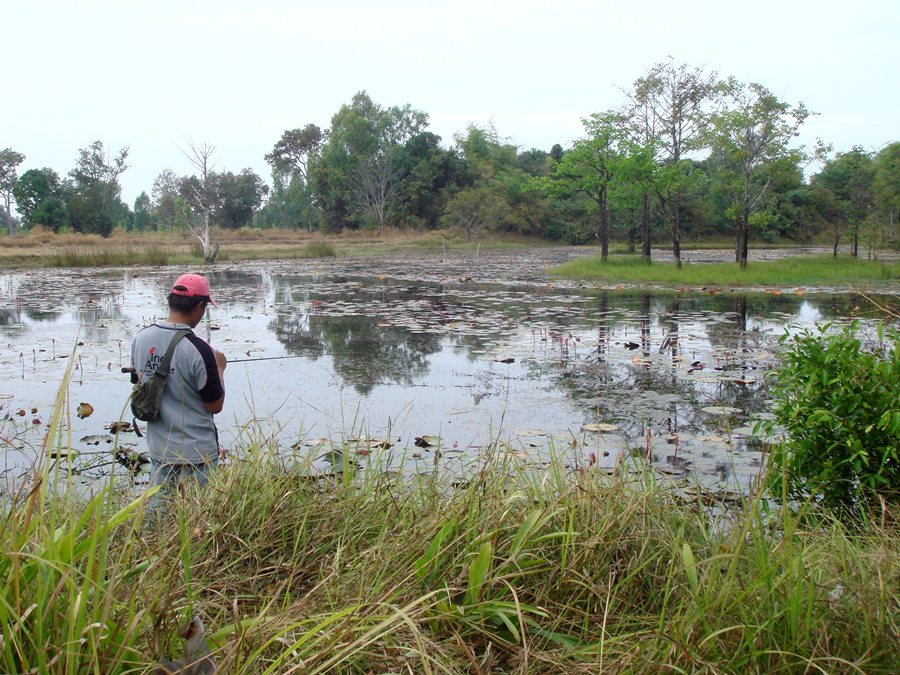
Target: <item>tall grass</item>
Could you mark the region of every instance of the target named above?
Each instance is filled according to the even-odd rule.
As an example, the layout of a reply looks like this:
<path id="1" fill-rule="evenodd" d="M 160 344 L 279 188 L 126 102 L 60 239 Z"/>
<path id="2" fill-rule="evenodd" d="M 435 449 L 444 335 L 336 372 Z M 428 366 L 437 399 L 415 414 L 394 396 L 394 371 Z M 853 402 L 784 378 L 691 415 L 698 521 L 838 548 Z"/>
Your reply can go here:
<path id="1" fill-rule="evenodd" d="M 573 260 L 551 270 L 551 274 L 569 278 L 620 283 L 654 283 L 681 286 L 773 286 L 778 287 L 820 284 L 842 284 L 900 279 L 900 263 L 871 262 L 843 256 L 836 258 L 826 256 L 797 256 L 775 261 L 752 262 L 743 270 L 735 263 L 709 263 L 685 264 L 679 269 L 672 263 L 654 263 L 650 265 L 635 257 L 611 257 L 604 263 L 598 258 L 584 258 Z"/>
<path id="2" fill-rule="evenodd" d="M 334 246 L 326 241 L 322 240 L 318 240 L 306 244 L 302 249 L 301 257 L 312 258 L 336 257 L 336 252 Z"/>
<path id="3" fill-rule="evenodd" d="M 748 499 L 733 511 L 710 510 L 644 474 L 567 473 L 560 461 L 535 466 L 496 450 L 465 486 L 454 488 L 437 475 L 406 479 L 379 471 L 380 457 L 365 457 L 369 469 L 354 470 L 352 446 L 345 450 L 339 477 L 317 479 L 296 463 L 286 464 L 274 447 L 253 446 L 217 472 L 205 490 L 189 489 L 175 498 L 163 519 L 141 522 L 141 504 L 106 488 L 84 503 L 48 490 L 48 469 L 43 469 L 35 488 L 6 507 L 0 563 L 2 637 L 0 672 L 133 672 L 180 648 L 175 629 L 185 617 L 198 612 L 210 629 L 222 673 L 421 672 L 425 673 L 504 672 L 896 672 L 900 539 L 892 513 L 848 526 L 822 515 L 769 509 L 761 498 Z M 63 430 L 60 413 L 48 438 Z"/>
<path id="4" fill-rule="evenodd" d="M 147 265 L 160 266 L 169 264 L 172 258 L 171 254 L 162 247 L 153 246 L 136 250 L 132 249 L 109 249 L 87 250 L 76 248 L 68 248 L 54 254 L 48 261 L 48 266 L 55 267 L 103 267 L 129 265 Z"/>

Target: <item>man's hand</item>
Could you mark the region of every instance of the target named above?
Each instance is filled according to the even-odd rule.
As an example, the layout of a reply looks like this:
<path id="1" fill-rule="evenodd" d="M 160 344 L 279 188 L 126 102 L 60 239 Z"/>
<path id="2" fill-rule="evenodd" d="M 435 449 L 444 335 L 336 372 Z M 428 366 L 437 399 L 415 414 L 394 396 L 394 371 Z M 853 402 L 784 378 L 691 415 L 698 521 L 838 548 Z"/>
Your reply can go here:
<path id="1" fill-rule="evenodd" d="M 214 349 L 214 353 L 218 369 L 221 371 L 225 370 L 227 363 L 227 359 L 223 353 L 219 351 Z"/>

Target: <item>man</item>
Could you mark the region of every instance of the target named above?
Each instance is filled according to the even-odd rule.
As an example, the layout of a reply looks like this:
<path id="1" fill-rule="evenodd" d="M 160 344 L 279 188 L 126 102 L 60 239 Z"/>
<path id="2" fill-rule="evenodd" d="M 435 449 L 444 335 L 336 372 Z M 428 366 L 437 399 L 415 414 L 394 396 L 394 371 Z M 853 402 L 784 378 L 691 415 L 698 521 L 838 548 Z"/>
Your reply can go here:
<path id="1" fill-rule="evenodd" d="M 188 478 L 196 479 L 203 486 L 207 481 L 209 472 L 219 461 L 219 448 L 217 432 L 213 417 L 223 409 L 225 393 L 224 382 L 225 356 L 191 332 L 178 342 L 172 358 L 160 406 L 159 418 L 147 423 L 147 437 L 151 462 L 150 485 L 163 485 L 163 491 Z M 166 321 L 158 321 L 143 329 L 135 336 L 132 345 L 132 382 L 144 381 L 154 373 L 178 330 L 195 328 L 204 316 L 208 305 L 215 305 L 206 278 L 196 274 L 184 274 L 176 280 L 168 296 L 169 314 Z"/>

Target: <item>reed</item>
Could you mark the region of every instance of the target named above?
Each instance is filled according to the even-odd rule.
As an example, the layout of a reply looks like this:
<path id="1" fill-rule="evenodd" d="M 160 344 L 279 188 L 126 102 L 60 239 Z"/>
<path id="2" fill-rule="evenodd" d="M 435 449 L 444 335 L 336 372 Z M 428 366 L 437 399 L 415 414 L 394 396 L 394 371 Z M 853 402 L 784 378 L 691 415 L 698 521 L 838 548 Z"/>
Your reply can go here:
<path id="1" fill-rule="evenodd" d="M 106 485 L 90 501 L 48 487 L 67 483 L 66 472 L 38 467 L 35 484 L 5 507 L 0 578 L 2 585 L 0 671 L 134 673 L 180 648 L 175 629 L 187 617 L 199 613 L 210 631 L 222 673 L 418 672 L 433 673 L 521 672 L 562 673 L 629 672 L 896 672 L 900 542 L 894 512 L 844 525 L 807 505 L 801 514 L 755 495 L 734 508 L 707 508 L 638 468 L 620 467 L 612 476 L 598 470 L 569 471 L 560 456 L 544 466 L 494 447 L 462 485 L 443 477 L 439 459 L 434 474 L 403 476 L 384 471 L 390 457 L 348 443 L 335 458 L 336 476 L 314 476 L 307 455 L 291 455 L 272 438 L 247 432 L 248 444 L 201 489 L 190 488 L 175 497 L 162 519 L 142 519 L 143 498 L 130 499 Z M 65 436 L 64 394 L 47 434 L 48 445 Z"/>

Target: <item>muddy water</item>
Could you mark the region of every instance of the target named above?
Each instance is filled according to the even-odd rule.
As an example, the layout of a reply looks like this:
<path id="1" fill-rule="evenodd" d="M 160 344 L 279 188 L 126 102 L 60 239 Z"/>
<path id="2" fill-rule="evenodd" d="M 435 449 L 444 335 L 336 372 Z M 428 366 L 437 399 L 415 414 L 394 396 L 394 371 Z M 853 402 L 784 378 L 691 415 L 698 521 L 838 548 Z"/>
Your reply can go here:
<path id="1" fill-rule="evenodd" d="M 608 467 L 627 454 L 649 457 L 659 472 L 703 482 L 710 487 L 745 488 L 762 467 L 764 444 L 749 435 L 755 421 L 770 418 L 764 375 L 775 364 L 778 336 L 823 321 L 843 322 L 866 314 L 865 303 L 845 292 L 779 289 L 778 294 L 598 288 L 550 280 L 545 270 L 578 252 L 566 248 L 459 256 L 420 255 L 305 262 L 221 264 L 207 270 L 218 305 L 195 330 L 228 356 L 226 407 L 218 418 L 222 446 L 237 450 L 253 439 L 276 437 L 287 455 L 322 456 L 350 441 L 351 453 L 362 464 L 370 451 L 390 445 L 390 459 L 397 471 L 428 472 L 437 462 L 461 473 L 495 443 L 541 462 L 555 453 L 572 469 L 594 465 Z M 55 443 L 87 477 L 101 474 L 114 460 L 110 424 L 122 418 L 131 385 L 119 369 L 128 364 L 131 335 L 149 322 L 165 316 L 165 293 L 180 269 L 139 269 L 30 271 L 0 274 L 0 435 L 4 450 L 0 469 L 9 478 L 22 474 L 37 454 L 65 368 L 71 368 L 64 436 Z M 143 439 L 124 431 L 117 445 L 135 453 L 143 450 Z M 90 403 L 94 413 L 82 419 L 75 414 L 79 403 Z"/>

